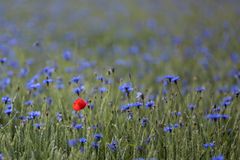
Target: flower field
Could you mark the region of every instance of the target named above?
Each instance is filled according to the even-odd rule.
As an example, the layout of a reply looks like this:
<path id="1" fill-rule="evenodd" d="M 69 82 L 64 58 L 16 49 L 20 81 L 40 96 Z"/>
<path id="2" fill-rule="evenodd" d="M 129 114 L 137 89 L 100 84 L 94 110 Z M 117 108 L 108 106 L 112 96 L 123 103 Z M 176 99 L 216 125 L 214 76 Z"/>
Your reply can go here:
<path id="1" fill-rule="evenodd" d="M 49 160 L 153 160 L 238 160 L 240 156 L 240 23 L 240 2 L 236 0 L 203 1 L 151 0 L 147 1 L 139 0 L 123 1 L 95 0 L 48 0 L 35 1 L 25 0 L 3 0 L 0 4 L 0 144 L 0 160 L 16 159 Z"/>

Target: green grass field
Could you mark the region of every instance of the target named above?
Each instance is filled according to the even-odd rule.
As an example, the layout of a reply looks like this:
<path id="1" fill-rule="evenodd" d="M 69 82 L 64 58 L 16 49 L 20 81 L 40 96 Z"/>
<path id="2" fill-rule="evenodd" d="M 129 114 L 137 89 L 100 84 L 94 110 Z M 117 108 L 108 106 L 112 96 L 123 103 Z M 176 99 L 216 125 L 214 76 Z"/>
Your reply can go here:
<path id="1" fill-rule="evenodd" d="M 49 0 L 36 1 L 24 0 L 3 0 L 0 4 L 0 115 L 0 160 L 22 159 L 41 160 L 116 160 L 240 160 L 240 127 L 240 31 L 239 26 L 240 4 L 237 0 L 221 1 L 212 1 L 208 0 L 200 1 L 188 0 L 184 1 L 170 0 L 129 1 L 87 0 Z M 87 102 L 87 106 L 78 112 L 73 109 L 73 103 L 77 98 L 82 98 Z"/>

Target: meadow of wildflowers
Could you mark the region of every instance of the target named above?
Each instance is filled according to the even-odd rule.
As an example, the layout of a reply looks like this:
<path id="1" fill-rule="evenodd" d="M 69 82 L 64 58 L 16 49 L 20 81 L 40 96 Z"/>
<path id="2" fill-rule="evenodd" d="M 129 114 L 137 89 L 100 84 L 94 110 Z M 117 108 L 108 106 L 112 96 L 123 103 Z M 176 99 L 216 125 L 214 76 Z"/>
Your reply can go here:
<path id="1" fill-rule="evenodd" d="M 219 1 L 206 0 L 202 1 L 188 0 L 184 1 L 170 0 L 130 0 L 114 1 L 106 0 L 43 0 L 39 1 L 21 0 L 2 0 L 0 4 L 0 144 L 0 160 L 17 159 L 48 160 L 46 159 L 95 160 L 113 159 L 122 160 L 224 160 L 236 160 L 240 159 L 240 23 L 240 4 L 239 0 Z"/>

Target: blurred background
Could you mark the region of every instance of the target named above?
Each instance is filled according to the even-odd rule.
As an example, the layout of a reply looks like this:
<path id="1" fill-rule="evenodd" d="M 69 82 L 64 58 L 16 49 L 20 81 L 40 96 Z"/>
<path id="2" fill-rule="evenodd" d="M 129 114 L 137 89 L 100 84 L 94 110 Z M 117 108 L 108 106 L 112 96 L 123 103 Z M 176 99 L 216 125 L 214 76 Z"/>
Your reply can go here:
<path id="1" fill-rule="evenodd" d="M 168 73 L 177 73 L 180 75 L 185 75 L 189 72 L 189 68 L 193 67 L 200 71 L 207 69 L 210 65 L 216 69 L 222 62 L 231 64 L 233 59 L 238 59 L 239 55 L 239 41 L 240 43 L 239 31 L 240 21 L 237 20 L 240 14 L 239 0 L 217 1 L 205 0 L 201 1 L 189 0 L 182 1 L 176 0 L 124 0 L 120 1 L 114 0 L 43 0 L 39 1 L 23 0 L 8 0 L 0 2 L 0 53 L 1 57 L 11 57 L 8 63 L 16 68 L 23 66 L 29 61 L 35 64 L 31 69 L 57 64 L 61 61 L 63 52 L 68 51 L 74 54 L 75 64 L 84 62 L 83 67 L 98 66 L 94 69 L 120 66 L 123 74 L 127 71 L 136 73 L 140 77 L 147 73 L 155 79 L 157 73 L 165 74 Z M 65 70 L 71 70 L 71 66 L 65 63 L 60 64 L 65 66 Z M 136 72 L 130 68 L 133 66 L 141 70 L 141 72 Z M 227 71 L 231 68 L 226 68 Z"/>

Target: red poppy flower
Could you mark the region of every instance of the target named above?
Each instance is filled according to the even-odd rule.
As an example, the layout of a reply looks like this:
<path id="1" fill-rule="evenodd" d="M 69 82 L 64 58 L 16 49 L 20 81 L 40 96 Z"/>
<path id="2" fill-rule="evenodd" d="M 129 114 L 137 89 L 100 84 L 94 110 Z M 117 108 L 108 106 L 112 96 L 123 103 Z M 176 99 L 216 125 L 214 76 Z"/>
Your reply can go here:
<path id="1" fill-rule="evenodd" d="M 87 102 L 83 99 L 81 98 L 79 98 L 75 100 L 73 104 L 73 108 L 75 111 L 79 111 L 83 109 L 87 106 Z"/>

